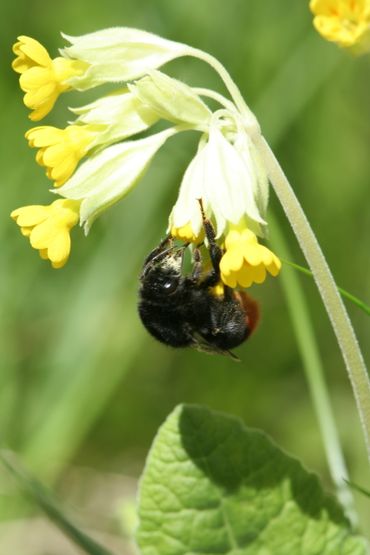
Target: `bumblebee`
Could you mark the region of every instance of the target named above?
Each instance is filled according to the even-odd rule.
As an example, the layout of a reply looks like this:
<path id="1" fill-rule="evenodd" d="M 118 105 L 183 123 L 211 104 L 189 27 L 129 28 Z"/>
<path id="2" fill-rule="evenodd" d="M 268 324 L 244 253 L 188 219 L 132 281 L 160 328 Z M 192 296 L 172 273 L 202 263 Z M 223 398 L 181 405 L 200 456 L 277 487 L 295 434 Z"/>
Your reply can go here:
<path id="1" fill-rule="evenodd" d="M 259 317 L 258 304 L 244 292 L 234 290 L 224 285 L 222 295 L 215 294 L 215 287 L 221 282 L 219 265 L 223 252 L 216 242 L 214 229 L 210 221 L 206 219 L 202 209 L 204 228 L 211 266 L 211 270 L 205 271 L 200 246 L 194 248 L 193 252 L 191 272 L 184 275 L 183 271 L 185 251 L 190 247 L 186 244 L 178 247 L 172 237 L 168 236 L 153 250 L 145 260 L 140 278 L 139 302 L 138 309 L 141 320 L 150 334 L 162 343 L 176 348 L 191 347 L 207 353 L 229 355 L 234 359 L 239 360 L 230 350 L 239 346 L 247 339 L 255 328 Z"/>

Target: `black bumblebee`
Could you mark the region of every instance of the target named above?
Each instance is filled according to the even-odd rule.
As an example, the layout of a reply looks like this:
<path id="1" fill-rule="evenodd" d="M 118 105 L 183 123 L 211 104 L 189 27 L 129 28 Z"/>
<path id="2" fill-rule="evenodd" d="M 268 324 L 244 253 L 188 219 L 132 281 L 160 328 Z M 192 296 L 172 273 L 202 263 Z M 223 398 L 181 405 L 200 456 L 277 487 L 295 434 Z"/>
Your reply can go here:
<path id="1" fill-rule="evenodd" d="M 225 285 L 222 297 L 215 295 L 212 288 L 221 282 L 219 265 L 223 252 L 215 241 L 215 234 L 211 222 L 206 219 L 202 209 L 204 229 L 208 242 L 208 249 L 212 266 L 211 270 L 205 273 L 199 247 L 193 249 L 193 267 L 190 274 L 183 276 L 183 266 L 184 254 L 189 245 L 176 246 L 172 238 L 168 237 L 146 257 L 140 279 L 141 285 L 139 293 L 140 297 L 138 309 L 142 322 L 151 335 L 161 342 L 173 347 L 191 347 L 210 353 L 226 354 L 238 360 L 229 350 L 238 346 L 247 339 L 255 327 L 258 320 L 258 304 L 243 292 L 237 292 Z"/>

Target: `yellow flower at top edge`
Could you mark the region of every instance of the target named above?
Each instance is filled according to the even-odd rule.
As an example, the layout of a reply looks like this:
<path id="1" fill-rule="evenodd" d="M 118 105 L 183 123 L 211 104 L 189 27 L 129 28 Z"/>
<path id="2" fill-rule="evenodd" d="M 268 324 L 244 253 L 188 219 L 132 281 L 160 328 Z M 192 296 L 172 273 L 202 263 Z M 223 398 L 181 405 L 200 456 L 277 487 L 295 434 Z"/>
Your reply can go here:
<path id="1" fill-rule="evenodd" d="M 71 248 L 70 231 L 79 222 L 79 213 L 80 201 L 76 201 L 64 199 L 59 199 L 48 205 L 34 205 L 22 207 L 15 210 L 10 215 L 16 222 L 20 226 L 22 234 L 29 238 L 31 246 L 39 251 L 40 255 L 43 259 L 49 259 L 54 268 L 61 268 L 67 262 Z"/>
<path id="2" fill-rule="evenodd" d="M 68 79 L 77 75 L 83 75 L 89 64 L 76 60 L 72 60 L 61 57 L 51 59 L 46 49 L 36 40 L 26 36 L 20 36 L 12 48 L 17 57 L 12 64 L 13 69 L 20 74 L 20 87 L 26 93 L 24 97 L 24 104 L 33 111 L 29 116 L 32 121 L 37 121 L 41 119 L 51 111 L 59 95 L 70 88 L 67 83 Z"/>
<path id="3" fill-rule="evenodd" d="M 25 137 L 29 142 L 29 146 L 39 148 L 36 157 L 38 163 L 46 168 L 47 177 L 55 181 L 55 187 L 61 186 L 73 173 L 80 159 L 84 157 L 93 144 L 97 133 L 93 126 L 85 125 L 70 125 L 64 129 L 60 129 L 50 126 L 41 126 L 33 128 L 26 132 Z"/>
<path id="4" fill-rule="evenodd" d="M 336 42 L 339 46 L 351 48 L 358 53 L 362 53 L 370 50 L 370 0 L 311 0 L 310 4 L 310 8 L 315 16 L 313 22 L 316 29 L 323 37 L 330 41 Z"/>
<path id="5" fill-rule="evenodd" d="M 244 288 L 249 287 L 254 283 L 261 283 L 266 279 L 266 270 L 273 276 L 278 275 L 281 267 L 281 263 L 278 257 L 266 247 L 258 243 L 257 236 L 250 230 L 245 227 L 242 231 L 234 229 L 228 232 L 225 239 L 225 252 L 220 262 L 221 278 L 226 285 L 233 288 L 240 286 Z"/>

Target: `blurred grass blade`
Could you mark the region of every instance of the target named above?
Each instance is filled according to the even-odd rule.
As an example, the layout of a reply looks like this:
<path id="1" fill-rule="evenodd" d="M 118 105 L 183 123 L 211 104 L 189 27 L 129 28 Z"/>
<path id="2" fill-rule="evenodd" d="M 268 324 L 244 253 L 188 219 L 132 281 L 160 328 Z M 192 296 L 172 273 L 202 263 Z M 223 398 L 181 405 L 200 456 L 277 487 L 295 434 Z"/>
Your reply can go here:
<path id="1" fill-rule="evenodd" d="M 365 303 L 357 297 L 340 287 L 338 287 L 338 290 L 343 297 L 349 300 L 368 315 L 370 316 L 370 307 Z M 287 260 L 282 259 L 284 263 L 290 266 L 304 274 L 308 276 L 313 277 L 312 273 L 309 269 Z"/>
<path id="2" fill-rule="evenodd" d="M 53 498 L 50 492 L 37 480 L 26 471 L 20 464 L 13 453 L 5 450 L 0 450 L 0 459 L 3 464 L 14 477 L 24 492 L 37 503 L 52 521 L 77 545 L 86 553 L 90 555 L 114 555 L 96 542 L 89 536 L 73 524 L 58 505 L 58 504 Z"/>

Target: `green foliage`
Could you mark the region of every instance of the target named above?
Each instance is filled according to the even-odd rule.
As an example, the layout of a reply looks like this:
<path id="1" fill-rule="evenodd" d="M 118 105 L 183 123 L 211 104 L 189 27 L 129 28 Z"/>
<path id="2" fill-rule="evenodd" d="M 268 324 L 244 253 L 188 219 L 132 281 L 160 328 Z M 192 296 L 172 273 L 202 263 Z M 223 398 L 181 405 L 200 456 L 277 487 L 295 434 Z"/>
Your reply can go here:
<path id="1" fill-rule="evenodd" d="M 150 453 L 141 486 L 139 514 L 140 520 L 138 539 L 143 555 L 199 555 L 204 554 L 255 555 L 363 555 L 368 552 L 365 540 L 353 534 L 338 504 L 324 493 L 316 476 L 306 471 L 299 462 L 282 451 L 262 432 L 245 428 L 239 420 L 201 407 L 184 405 L 176 408 L 161 428 Z"/>

